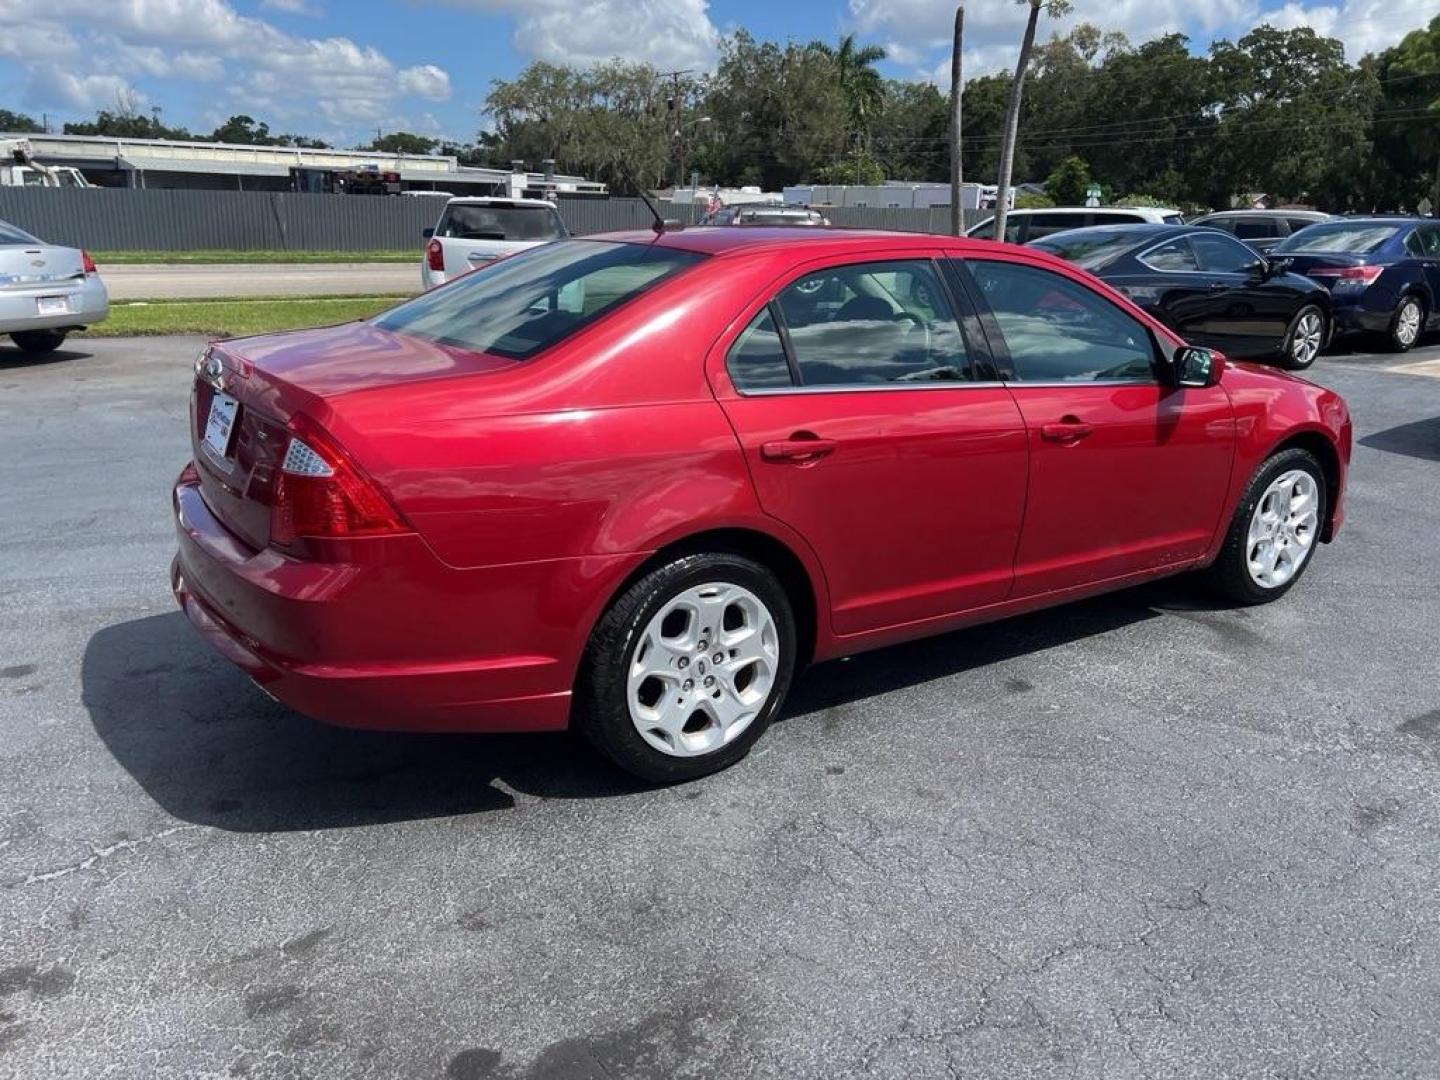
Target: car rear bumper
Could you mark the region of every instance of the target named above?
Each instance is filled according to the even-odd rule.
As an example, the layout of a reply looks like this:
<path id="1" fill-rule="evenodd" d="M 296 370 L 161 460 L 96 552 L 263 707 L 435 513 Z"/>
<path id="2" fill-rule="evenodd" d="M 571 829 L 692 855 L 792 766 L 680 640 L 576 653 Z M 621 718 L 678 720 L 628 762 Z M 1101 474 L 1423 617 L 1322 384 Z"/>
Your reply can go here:
<path id="1" fill-rule="evenodd" d="M 1360 292 L 1350 291 L 1348 295 L 1343 291 L 1337 296 L 1336 291 L 1332 290 L 1332 307 L 1335 332 L 1336 336 L 1357 333 L 1382 333 L 1387 332 L 1399 302 L 1399 296 L 1392 289 L 1376 284 Z"/>
<path id="2" fill-rule="evenodd" d="M 441 564 L 421 538 L 413 534 L 353 541 L 348 562 L 310 562 L 248 548 L 211 513 L 197 485 L 182 479 L 173 492 L 179 549 L 171 570 L 172 590 L 182 610 L 201 636 L 279 701 L 312 718 L 340 726 L 388 730 L 498 732 L 557 730 L 568 726 L 573 679 L 584 644 L 583 631 L 608 593 L 628 573 L 629 557 L 568 560 L 464 570 Z"/>
<path id="3" fill-rule="evenodd" d="M 96 324 L 108 317 L 108 293 L 98 275 L 89 275 L 81 285 L 69 284 L 48 289 L 39 287 L 0 291 L 0 334 L 34 330 L 75 328 Z M 64 297 L 68 309 L 60 314 L 38 315 L 38 300 L 43 297 Z"/>

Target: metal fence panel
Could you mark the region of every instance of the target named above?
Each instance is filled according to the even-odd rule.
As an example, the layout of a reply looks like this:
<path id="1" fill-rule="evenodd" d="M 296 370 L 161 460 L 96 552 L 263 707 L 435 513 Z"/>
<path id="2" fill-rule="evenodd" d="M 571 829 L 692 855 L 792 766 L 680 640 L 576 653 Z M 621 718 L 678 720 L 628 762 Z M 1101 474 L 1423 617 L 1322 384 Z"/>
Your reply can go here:
<path id="1" fill-rule="evenodd" d="M 172 189 L 53 189 L 0 187 L 0 217 L 50 242 L 104 251 L 137 250 L 348 251 L 420 249 L 423 229 L 435 224 L 444 206 L 443 200 L 425 197 L 382 197 Z M 574 235 L 645 227 L 653 219 L 639 198 L 560 198 L 558 210 Z M 940 233 L 948 231 L 948 207 L 922 209 L 835 207 L 824 211 L 836 225 Z M 685 208 L 662 204 L 659 211 L 668 218 L 683 218 Z M 965 211 L 967 227 L 988 212 Z"/>

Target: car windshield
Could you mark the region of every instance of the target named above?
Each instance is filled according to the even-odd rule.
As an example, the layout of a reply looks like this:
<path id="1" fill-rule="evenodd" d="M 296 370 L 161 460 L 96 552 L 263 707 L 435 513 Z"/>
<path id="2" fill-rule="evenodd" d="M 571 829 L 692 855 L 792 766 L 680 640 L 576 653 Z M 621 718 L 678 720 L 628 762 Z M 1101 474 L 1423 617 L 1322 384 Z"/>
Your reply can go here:
<path id="1" fill-rule="evenodd" d="M 1134 229 L 1084 229 L 1060 233 L 1031 242 L 1028 246 L 1051 253 L 1086 269 L 1094 269 L 1102 266 L 1119 254 L 1136 245 L 1138 238 Z"/>
<path id="2" fill-rule="evenodd" d="M 1301 253 L 1312 252 L 1366 254 L 1376 251 L 1397 233 L 1399 225 L 1388 223 L 1341 222 L 1312 225 L 1282 241 L 1274 250 L 1278 252 Z"/>
<path id="3" fill-rule="evenodd" d="M 523 360 L 556 343 L 673 274 L 702 260 L 705 255 L 649 245 L 574 240 L 538 247 L 498 261 L 386 312 L 373 321 L 376 326 L 445 345 Z"/>
<path id="4" fill-rule="evenodd" d="M 509 203 L 487 204 L 451 204 L 446 207 L 436 231 L 437 236 L 461 239 L 488 239 L 512 241 L 548 241 L 562 238 L 567 234 L 559 216 L 553 207 Z"/>

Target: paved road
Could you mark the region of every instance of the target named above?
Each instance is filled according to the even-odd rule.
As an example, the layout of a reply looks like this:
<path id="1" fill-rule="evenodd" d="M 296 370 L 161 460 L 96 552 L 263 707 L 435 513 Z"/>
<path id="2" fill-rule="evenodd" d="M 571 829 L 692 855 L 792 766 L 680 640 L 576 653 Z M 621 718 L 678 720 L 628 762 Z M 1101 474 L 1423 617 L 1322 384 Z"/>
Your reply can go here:
<path id="1" fill-rule="evenodd" d="M 256 296 L 290 296 L 338 294 L 357 295 L 389 295 L 419 292 L 419 250 L 413 263 L 203 264 L 186 266 L 154 264 L 102 265 L 99 270 L 113 300 Z"/>
<path id="2" fill-rule="evenodd" d="M 330 731 L 284 711 L 198 642 L 167 596 L 168 483 L 186 457 L 185 402 L 194 340 L 95 340 L 57 362 L 25 364 L 0 347 L 0 1077 L 11 1078 L 419 1078 L 851 1077 L 1432 1077 L 1440 1075 L 1440 425 L 1440 379 L 1383 371 L 1392 359 L 1323 360 L 1314 377 L 1348 394 L 1359 426 L 1348 525 L 1295 593 L 1270 608 L 1228 611 L 1180 581 L 817 668 L 803 679 L 791 708 L 747 763 L 701 783 L 653 792 L 630 784 L 566 738 L 423 738 Z"/>

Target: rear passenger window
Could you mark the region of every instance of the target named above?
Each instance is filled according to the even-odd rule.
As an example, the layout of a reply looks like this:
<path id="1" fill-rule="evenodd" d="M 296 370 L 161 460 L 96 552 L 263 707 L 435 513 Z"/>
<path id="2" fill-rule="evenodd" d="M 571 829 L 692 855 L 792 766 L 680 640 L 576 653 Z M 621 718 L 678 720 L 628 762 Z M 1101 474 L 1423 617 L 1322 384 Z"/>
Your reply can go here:
<path id="1" fill-rule="evenodd" d="M 1046 214 L 1035 214 L 1029 218 L 1029 228 L 1026 237 L 1027 242 L 1063 231 L 1083 227 L 1089 224 L 1089 215 L 1081 213 L 1069 214 Z"/>
<path id="2" fill-rule="evenodd" d="M 801 382 L 808 387 L 897 384 L 965 380 L 970 377 L 967 353 L 962 334 L 937 273 L 929 261 L 913 260 L 852 265 L 832 268 L 806 276 L 783 290 L 777 301 Z"/>
<path id="3" fill-rule="evenodd" d="M 1017 380 L 1024 382 L 1078 382 L 1104 380 L 1154 380 L 1152 339 L 1146 327 L 1114 304 L 1068 278 L 1041 268 L 1005 262 L 977 260 L 967 263 L 981 293 L 999 325 Z"/>
<path id="4" fill-rule="evenodd" d="M 1151 249 L 1140 257 L 1140 261 L 1156 270 L 1172 272 L 1198 271 L 1199 267 L 1188 240 L 1184 237 L 1179 237 Z"/>
<path id="5" fill-rule="evenodd" d="M 754 320 L 732 347 L 727 358 L 727 368 L 732 381 L 739 390 L 761 390 L 792 386 L 792 379 L 782 343 L 771 310 L 768 306 Z"/>
<path id="6" fill-rule="evenodd" d="M 1242 219 L 1237 221 L 1233 230 L 1234 235 L 1240 239 L 1266 239 L 1278 237 L 1280 233 L 1278 221 L 1266 218 L 1264 219 Z"/>
<path id="7" fill-rule="evenodd" d="M 1094 223 L 1103 225 L 1145 223 L 1145 218 L 1141 215 L 1125 213 L 1104 213 L 1094 215 Z"/>

